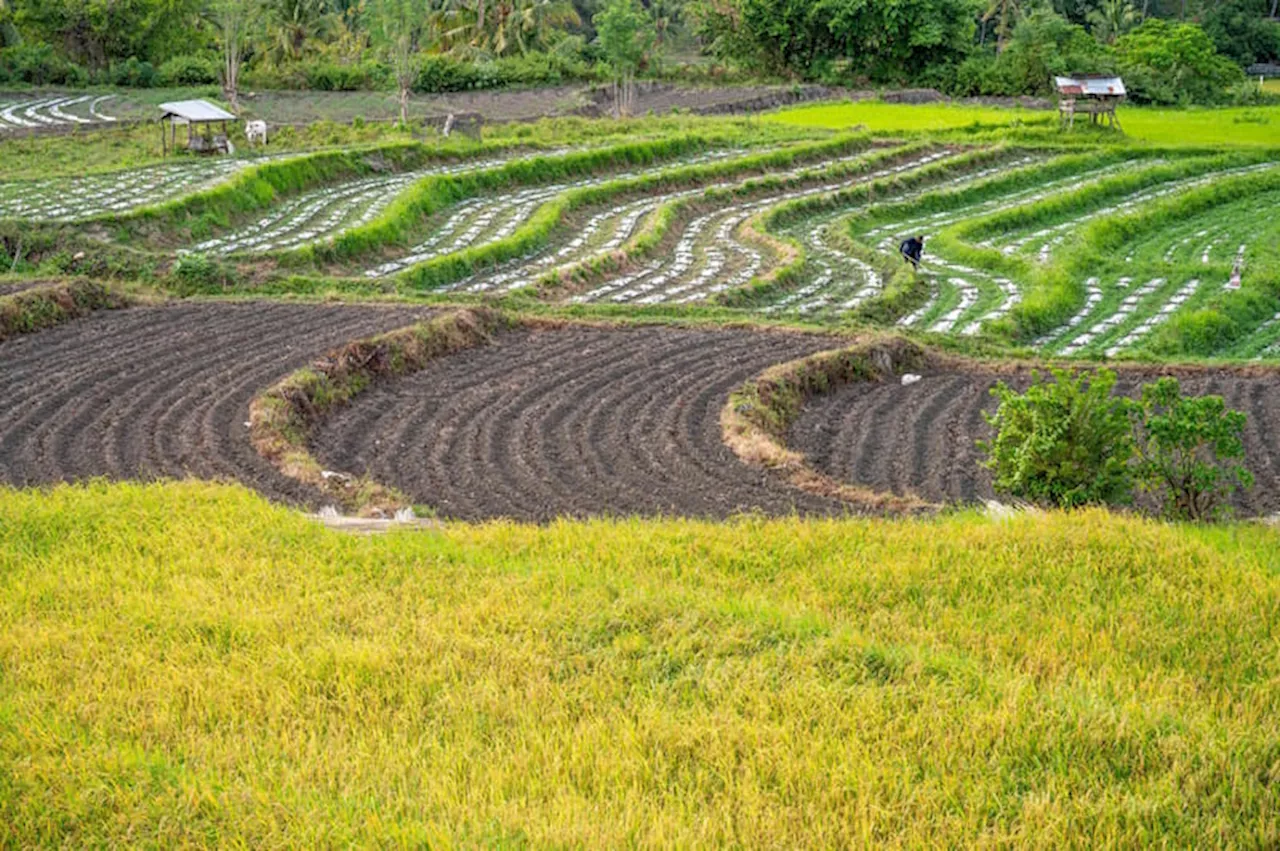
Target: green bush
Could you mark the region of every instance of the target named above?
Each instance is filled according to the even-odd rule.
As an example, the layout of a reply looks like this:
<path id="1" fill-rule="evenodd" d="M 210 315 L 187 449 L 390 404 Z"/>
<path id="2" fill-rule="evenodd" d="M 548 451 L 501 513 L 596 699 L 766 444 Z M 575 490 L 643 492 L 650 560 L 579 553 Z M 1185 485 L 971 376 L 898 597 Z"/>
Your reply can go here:
<path id="1" fill-rule="evenodd" d="M 1212 39 L 1198 26 L 1151 18 L 1131 32 L 1120 37 L 1116 43 L 1116 54 L 1130 95 L 1136 102 L 1166 104 L 1189 103 L 1218 103 L 1227 99 L 1232 88 L 1244 79 L 1243 71 L 1228 58 L 1218 53 Z"/>
<path id="2" fill-rule="evenodd" d="M 49 44 L 29 43 L 0 50 L 0 83 L 22 83 L 39 86 L 46 85 L 83 86 L 89 84 L 90 76 L 87 70 L 58 56 Z"/>
<path id="3" fill-rule="evenodd" d="M 199 55 L 181 55 L 172 58 L 162 64 L 157 71 L 158 83 L 163 86 L 211 85 L 219 81 L 219 64 L 216 58 Z"/>
<path id="4" fill-rule="evenodd" d="M 150 88 L 156 86 L 158 82 L 158 77 L 155 67 L 149 62 L 141 61 L 136 57 L 130 57 L 125 61 L 112 64 L 107 72 L 107 79 L 110 84 L 115 86 L 135 88 Z"/>
<path id="5" fill-rule="evenodd" d="M 984 415 L 997 432 L 993 440 L 978 443 L 987 456 L 981 463 L 993 472 L 996 491 L 1039 504 L 1067 508 L 1088 504 L 1129 504 L 1135 488 L 1156 498 L 1163 514 L 1172 519 L 1199 521 L 1216 519 L 1226 511 L 1226 501 L 1237 488 L 1251 488 L 1254 479 L 1243 465 L 1245 413 L 1227 409 L 1221 396 L 1183 397 L 1178 379 L 1166 376 L 1143 386 L 1140 403 L 1113 394 L 1116 374 L 1106 369 L 1080 375 L 1064 370 L 1052 370 L 1053 382 L 1042 381 L 1036 372 L 1026 393 L 1019 394 L 1001 381 L 991 392 L 1001 401 L 995 415 Z"/>
<path id="6" fill-rule="evenodd" d="M 224 267 L 215 259 L 199 253 L 181 256 L 172 269 L 175 290 L 183 295 L 190 295 L 213 292 L 223 287 L 234 277 L 231 271 Z"/>
<path id="7" fill-rule="evenodd" d="M 312 90 L 325 91 L 352 91 L 381 89 L 391 84 L 391 70 L 381 63 L 369 61 L 356 64 L 342 64 L 331 62 L 310 63 L 302 66 L 305 87 Z"/>
<path id="8" fill-rule="evenodd" d="M 1227 409 L 1222 396 L 1183 397 L 1177 378 L 1166 377 L 1144 386 L 1141 405 L 1133 408 L 1139 461 L 1136 468 L 1138 488 L 1162 498 L 1164 514 L 1173 519 L 1199 521 L 1215 519 L 1226 510 L 1225 502 L 1236 488 L 1248 489 L 1253 483 L 1253 477 L 1240 463 L 1244 455 L 1242 435 L 1246 420 L 1245 413 Z"/>
<path id="9" fill-rule="evenodd" d="M 1049 383 L 1034 372 L 1032 385 L 1021 395 L 1001 381 L 991 392 L 1001 402 L 994 415 L 984 415 L 997 432 L 992 440 L 978 442 L 988 457 L 982 463 L 993 472 L 995 491 L 1043 505 L 1067 508 L 1091 504 L 1125 504 L 1132 500 L 1133 476 L 1129 463 L 1135 449 L 1130 419 L 1131 401 L 1111 395 L 1117 376 L 1110 370 L 1079 374 L 1056 368 Z"/>

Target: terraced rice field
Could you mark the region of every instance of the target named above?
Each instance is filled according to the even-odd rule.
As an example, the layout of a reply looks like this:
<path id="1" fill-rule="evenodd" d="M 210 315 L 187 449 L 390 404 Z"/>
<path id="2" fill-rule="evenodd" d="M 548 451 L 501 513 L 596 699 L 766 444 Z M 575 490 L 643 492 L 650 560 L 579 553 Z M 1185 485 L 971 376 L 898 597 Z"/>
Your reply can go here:
<path id="1" fill-rule="evenodd" d="M 135 479 L 198 477 L 241 481 L 276 499 L 297 503 L 315 501 L 316 495 L 279 472 L 255 452 L 248 438 L 248 405 L 254 395 L 277 378 L 350 340 L 409 324 L 424 315 L 423 309 L 277 304 L 207 304 L 186 302 L 162 307 L 140 307 L 108 312 L 0 344 L 0 398 L 0 481 L 20 487 L 94 478 Z"/>
<path id="2" fill-rule="evenodd" d="M 0 182 L 0 219 L 19 219 L 37 222 L 76 222 L 101 216 L 125 214 L 143 207 L 176 200 L 213 187 L 246 168 L 263 162 L 263 158 L 225 158 L 182 161 L 122 172 L 32 181 Z"/>
<path id="3" fill-rule="evenodd" d="M 804 147 L 804 143 L 715 148 L 631 167 L 540 180 L 524 176 L 500 190 L 461 196 L 408 229 L 413 239 L 371 244 L 320 271 L 395 288 L 470 296 L 519 295 L 579 305 L 737 309 L 768 318 L 835 324 L 875 320 L 920 332 L 976 338 L 998 327 L 1034 325 L 1016 341 L 1059 357 L 1128 357 L 1161 340 L 1162 328 L 1274 273 L 1270 247 L 1280 240 L 1274 209 L 1280 197 L 1280 160 L 1263 152 L 1222 155 L 1119 149 L 1090 154 L 1008 146 L 880 143 L 873 147 L 793 157 L 769 157 Z M 270 264 L 277 254 L 384 227 L 394 201 L 433 180 L 465 174 L 483 176 L 529 155 L 515 152 L 398 173 L 384 172 L 302 190 L 176 251 Z M 0 218 L 71 222 L 130 211 L 214 186 L 247 165 L 245 160 L 173 163 L 121 174 L 27 183 L 0 183 Z M 912 234 L 926 235 L 926 255 L 914 293 L 895 295 L 891 311 L 878 305 L 902 267 L 897 244 Z M 1269 358 L 1280 340 L 1280 322 L 1254 322 L 1248 333 L 1223 343 L 1222 354 Z M 1098 257 L 1089 257 L 1090 247 L 1117 226 L 1134 230 Z M 528 238 L 528 228 L 553 210 L 563 217 L 544 237 Z M 1046 297 L 1056 302 L 1049 319 L 1030 321 L 1022 307 L 1030 299 L 1043 314 Z M 421 268 L 442 269 L 456 255 L 467 263 L 419 278 Z M 1230 197 L 1203 200 L 1223 185 L 1235 188 Z M 564 149 L 541 154 L 549 163 L 576 152 Z"/>
<path id="4" fill-rule="evenodd" d="M 1012 374 L 942 369 L 927 371 L 919 382 L 905 386 L 897 381 L 848 384 L 811 402 L 789 432 L 789 444 L 819 470 L 839 480 L 885 492 L 916 496 L 939 503 L 968 502 L 995 497 L 989 475 L 980 466 L 981 455 L 975 441 L 991 437 L 984 416 L 997 406 L 989 391 L 1000 379 L 1017 388 L 1030 383 L 1030 368 Z M 1246 461 L 1256 480 L 1255 488 L 1239 497 L 1235 507 L 1244 515 L 1269 515 L 1280 511 L 1280 436 L 1271 425 L 1280 415 L 1280 372 L 1256 369 L 1138 368 L 1121 368 L 1118 391 L 1135 396 L 1142 384 L 1164 374 L 1177 374 L 1185 393 L 1222 395 L 1229 406 L 1247 413 Z"/>
<path id="5" fill-rule="evenodd" d="M 1156 352 L 1172 327 L 1253 313 L 1206 344 L 1206 351 L 1245 360 L 1280 359 L 1280 307 L 1272 290 L 1280 259 L 1280 159 L 1262 152 L 1215 155 L 1121 148 L 1086 152 L 1005 145 L 841 138 L 748 146 L 687 139 L 654 155 L 565 148 L 542 153 L 541 172 L 514 152 L 300 187 L 255 214 L 231 215 L 206 238 L 178 247 L 139 247 L 162 258 L 190 252 L 229 259 L 269 281 L 287 251 L 320 244 L 356 246 L 340 260 L 316 259 L 315 275 L 344 273 L 347 291 L 498 298 L 518 307 L 536 299 L 590 315 L 709 315 L 808 323 L 834 330 L 870 325 L 1028 346 L 1046 355 L 1094 360 Z M 377 385 L 318 425 L 310 446 L 321 465 L 383 482 L 445 517 L 469 519 L 643 514 L 725 517 L 741 512 L 840 514 L 845 504 L 796 489 L 778 475 L 743 465 L 720 440 L 720 411 L 731 390 L 772 365 L 842 344 L 843 336 L 669 327 L 571 327 L 507 332 L 489 345 L 448 356 L 418 375 Z M 0 415 L 0 480 L 23 485 L 100 475 L 118 478 L 189 474 L 239 479 L 285 501 L 316 504 L 322 495 L 280 474 L 248 446 L 246 407 L 255 394 L 341 343 L 406 325 L 421 309 L 185 304 L 112 313 L 10 341 L 0 348 L 0 393 L 13 402 Z M 990 493 L 973 463 L 991 376 L 940 376 L 915 386 L 848 389 L 814 403 L 791 436 L 823 472 L 841 481 L 933 500 L 972 500 Z M 124 174 L 0 186 L 0 216 L 71 223 L 198 191 L 232 176 L 244 161 L 181 162 Z M 1276 413 L 1273 375 L 1194 374 L 1191 389 L 1218 392 L 1250 413 L 1252 453 L 1260 486 L 1240 507 L 1255 514 L 1280 509 L 1272 458 L 1280 451 L 1263 427 Z M 926 235 L 926 257 L 918 273 L 906 270 L 896 246 L 914 233 Z M 402 199 L 430 190 L 443 198 L 401 229 Z M 27 286 L 2 284 L 5 299 Z"/>
<path id="6" fill-rule="evenodd" d="M 667 303 L 684 304 L 702 301 L 744 285 L 766 268 L 763 252 L 739 235 L 739 227 L 753 214 L 781 202 L 834 192 L 860 183 L 896 175 L 948 157 L 950 153 L 940 150 L 908 155 L 905 161 L 845 176 L 866 155 L 860 154 L 830 160 L 821 166 L 807 165 L 767 172 L 765 184 L 759 177 L 726 181 L 632 200 L 589 215 L 568 244 L 552 247 L 509 268 L 467 279 L 448 289 L 473 293 L 496 291 L 511 292 L 535 285 L 540 277 L 557 274 L 583 262 L 621 249 L 663 207 L 689 202 L 708 211 L 682 219 L 668 235 L 669 252 L 601 281 L 584 292 L 572 296 L 572 302 L 648 305 Z"/>
<path id="7" fill-rule="evenodd" d="M 116 100 L 116 95 L 56 95 L 37 97 L 19 97 L 9 96 L 0 97 L 0 139 L 16 130 L 34 128 L 60 127 L 69 129 L 76 126 L 117 122 L 117 117 L 112 112 L 112 101 Z"/>
<path id="8" fill-rule="evenodd" d="M 323 465 L 391 484 L 446 518 L 472 520 L 504 517 L 541 523 L 561 516 L 654 515 L 722 518 L 743 512 L 840 514 L 841 504 L 793 489 L 764 470 L 743 465 L 720 440 L 720 410 L 730 391 L 763 368 L 837 345 L 831 338 L 811 335 L 657 327 L 630 329 L 574 328 L 510 332 L 484 348 L 450 356 L 426 371 L 369 391 L 324 424 L 313 443 Z"/>

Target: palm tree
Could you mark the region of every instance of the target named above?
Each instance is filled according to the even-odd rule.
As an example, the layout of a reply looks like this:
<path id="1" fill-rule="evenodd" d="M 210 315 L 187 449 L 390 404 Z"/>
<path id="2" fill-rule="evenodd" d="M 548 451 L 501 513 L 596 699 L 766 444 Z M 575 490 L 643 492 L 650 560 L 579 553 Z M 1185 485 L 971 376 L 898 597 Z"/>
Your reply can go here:
<path id="1" fill-rule="evenodd" d="M 328 4 L 325 0 L 276 0 L 269 9 L 267 30 L 269 41 L 269 50 L 277 60 L 300 60 L 308 41 L 323 34 L 327 24 Z"/>
<path id="2" fill-rule="evenodd" d="M 647 7 L 649 14 L 653 21 L 657 46 L 665 44 L 667 33 L 672 25 L 679 23 L 683 6 L 680 0 L 649 0 Z"/>
<path id="3" fill-rule="evenodd" d="M 989 0 L 989 4 L 982 18 L 984 25 L 992 19 L 996 19 L 997 53 L 1002 53 L 1013 30 L 1022 14 L 1022 0 Z"/>
<path id="4" fill-rule="evenodd" d="M 471 47 L 498 56 L 506 55 L 514 50 L 524 54 L 543 41 L 553 29 L 581 23 L 573 4 L 566 0 L 480 0 L 474 9 L 459 10 L 466 16 L 465 24 L 454 32 L 467 35 Z"/>
<path id="5" fill-rule="evenodd" d="M 1118 37 L 1134 27 L 1138 23 L 1139 13 L 1129 0 L 1102 0 L 1101 6 L 1089 13 L 1089 19 L 1095 36 L 1098 40 L 1112 45 Z"/>

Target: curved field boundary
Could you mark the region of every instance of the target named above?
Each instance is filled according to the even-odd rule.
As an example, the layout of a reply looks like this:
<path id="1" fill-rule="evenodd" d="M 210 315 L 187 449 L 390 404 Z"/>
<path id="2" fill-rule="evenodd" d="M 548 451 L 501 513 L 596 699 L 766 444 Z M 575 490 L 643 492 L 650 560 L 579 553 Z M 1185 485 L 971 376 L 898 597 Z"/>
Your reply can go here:
<path id="1" fill-rule="evenodd" d="M 283 476 L 253 449 L 246 420 L 251 400 L 261 389 L 343 343 L 413 324 L 429 313 L 421 308 L 387 305 L 302 304 L 181 301 L 104 311 L 33 334 L 15 336 L 0 344 L 0 481 L 18 488 L 101 478 L 120 480 L 196 477 L 207 480 L 236 480 L 284 503 L 315 506 L 326 497 L 302 483 Z"/>
<path id="2" fill-rule="evenodd" d="M 724 401 L 739 384 L 768 366 L 838 345 L 840 338 L 778 330 L 659 324 L 628 325 L 532 320 L 494 336 L 493 343 L 433 361 L 428 369 L 372 386 L 316 425 L 311 452 L 330 469 L 355 472 L 397 489 L 442 518 L 475 521 L 499 519 L 546 523 L 564 517 L 641 516 L 726 518 L 744 513 L 842 515 L 853 509 L 845 502 L 799 490 L 771 472 L 743 464 L 722 442 L 719 415 Z"/>
<path id="3" fill-rule="evenodd" d="M 114 123 L 119 119 L 102 111 L 106 102 L 116 96 L 72 95 L 59 95 L 12 102 L 0 103 L 0 137 L 7 133 L 24 130 L 57 128 L 68 129 L 79 126 Z"/>
<path id="4" fill-rule="evenodd" d="M 469 309 L 447 313 L 423 323 L 346 344 L 305 368 L 292 373 L 255 397 L 250 406 L 250 436 L 256 450 L 287 476 L 315 488 L 338 502 L 344 510 L 363 516 L 385 516 L 410 505 L 408 498 L 379 483 L 342 472 L 324 470 L 308 449 L 311 431 L 320 418 L 348 402 L 377 379 L 400 376 L 423 369 L 433 359 L 487 343 L 493 333 L 512 326 L 513 321 L 501 313 L 485 309 Z"/>
<path id="5" fill-rule="evenodd" d="M 165 203 L 134 210 L 125 216 L 109 216 L 115 223 L 147 235 L 154 231 L 189 225 L 201 219 L 227 227 L 235 215 L 271 208 L 281 198 L 323 184 L 389 170 L 410 170 L 430 162 L 462 160 L 510 147 L 506 145 L 488 146 L 470 144 L 449 148 L 406 142 L 368 147 L 287 155 L 239 171 L 231 179 L 203 191 Z"/>
<path id="6" fill-rule="evenodd" d="M 535 282 L 540 296 L 547 298 L 564 297 L 566 291 L 590 289 L 571 298 L 578 303 L 595 300 L 634 301 L 639 304 L 683 303 L 714 298 L 731 301 L 734 293 L 757 277 L 764 260 L 762 249 L 782 259 L 781 268 L 789 267 L 796 258 L 795 246 L 763 232 L 749 220 L 761 210 L 793 198 L 828 193 L 860 183 L 889 185 L 895 177 L 927 168 L 926 163 L 950 157 L 949 150 L 925 143 L 879 149 L 851 161 L 801 171 L 756 177 L 738 184 L 709 187 L 673 197 L 651 211 L 649 221 L 626 244 L 567 267 L 551 271 Z M 673 255 L 636 271 L 629 267 L 670 246 Z M 729 273 L 726 253 L 737 254 L 740 269 Z M 698 246 L 703 248 L 705 262 L 695 273 Z M 772 284 L 774 270 L 761 276 Z M 672 246 L 667 243 L 678 234 L 680 238 Z"/>
<path id="7" fill-rule="evenodd" d="M 347 231 L 332 242 L 321 246 L 312 246 L 292 252 L 296 259 L 335 262 L 356 259 L 379 247 L 397 245 L 407 248 L 415 231 L 426 219 L 448 206 L 491 190 L 553 182 L 559 179 L 589 174 L 616 166 L 642 165 L 708 150 L 720 144 L 716 137 L 691 134 L 573 152 L 560 156 L 538 156 L 513 160 L 502 167 L 469 174 L 428 177 L 407 189 L 373 221 Z"/>
<path id="8" fill-rule="evenodd" d="M 775 343 L 790 351 L 819 348 L 824 340 L 776 332 L 681 329 L 658 326 L 631 329 L 614 325 L 514 317 L 480 307 L 445 313 L 421 324 L 345 345 L 272 386 L 253 399 L 250 418 L 253 446 L 283 474 L 321 491 L 345 511 L 361 516 L 386 516 L 414 503 L 443 499 L 442 513 L 473 520 L 499 516 L 541 521 L 568 514 L 651 512 L 654 498 L 689 507 L 691 513 L 733 514 L 752 501 L 750 490 L 764 483 L 729 471 L 724 485 L 738 493 L 726 494 L 702 481 L 677 487 L 681 464 L 706 467 L 709 478 L 722 461 L 712 462 L 696 444 L 703 427 L 718 435 L 715 406 L 657 400 L 657 409 L 634 417 L 671 417 L 703 411 L 710 420 L 690 424 L 688 436 L 642 428 L 643 446 L 633 446 L 615 461 L 604 462 L 601 453 L 619 452 L 611 428 L 602 432 L 595 395 L 623 391 L 632 402 L 671 392 L 682 398 L 707 378 L 694 374 L 721 356 L 696 351 L 732 341 L 732 348 L 764 344 L 746 360 L 768 359 Z M 413 479 L 418 457 L 447 450 L 458 431 L 480 429 L 492 439 L 515 428 L 528 435 L 518 445 L 490 446 L 490 450 L 517 454 L 464 490 L 463 506 L 457 503 L 456 485 L 407 487 L 418 500 L 359 463 L 338 463 L 328 470 L 316 454 L 332 455 L 336 440 L 341 453 L 364 452 L 349 441 L 405 454 L 404 462 L 393 463 L 392 477 Z M 516 472 L 548 463 L 544 453 L 558 454 L 583 451 L 587 465 L 607 464 L 598 474 L 610 482 L 616 476 L 658 477 L 649 486 L 602 484 L 615 498 L 596 503 L 577 488 L 560 489 L 555 479 L 594 474 L 567 468 L 531 480 Z M 472 367 L 472 359 L 433 368 L 431 386 L 444 382 L 449 403 L 426 403 L 433 417 L 462 419 L 454 425 L 420 421 L 417 390 L 401 386 L 437 359 L 479 347 L 492 351 L 491 363 Z M 471 397 L 498 392 L 503 379 L 488 377 L 488 369 L 528 370 L 522 357 L 503 353 L 512 346 L 538 361 L 534 371 L 546 380 L 498 404 Z M 542 396 L 603 375 L 615 377 L 570 403 L 545 400 Z M 758 496 L 774 511 L 796 510 L 793 497 L 767 489 Z M 804 502 L 803 510 L 839 514 L 842 503 L 815 491 L 820 500 Z M 640 355 L 663 375 L 634 374 L 622 363 Z M 381 378 L 399 377 L 399 381 L 378 385 L 378 400 L 353 402 Z M 629 386 L 647 380 L 665 388 L 662 392 L 636 395 Z M 674 439 L 679 460 L 647 457 Z M 547 445 L 548 436 L 531 431 L 545 416 L 557 446 Z M 568 418 L 587 431 L 574 437 L 560 433 Z M 426 443 L 409 449 L 403 431 Z M 371 412 L 381 419 L 375 427 L 362 424 Z M 626 403 L 608 401 L 603 409 L 615 412 Z M 629 452 L 640 452 L 644 469 L 631 469 L 638 459 Z M 316 449 L 317 431 L 331 432 Z M 383 420 L 394 425 L 395 433 L 383 433 Z M 675 346 L 669 355 L 657 354 L 664 344 Z M 745 351 L 727 356 L 732 361 L 743 360 Z M 545 365 L 543 357 L 560 363 L 555 369 Z M 352 419 L 334 427 L 332 417 Z M 693 369 L 689 355 L 703 362 Z M 624 493 L 637 486 L 641 495 Z"/>
<path id="9" fill-rule="evenodd" d="M 721 413 L 723 440 L 744 463 L 766 467 L 782 473 L 791 484 L 810 493 L 837 498 L 867 511 L 896 513 L 930 511 L 941 507 L 910 494 L 900 496 L 841 481 L 810 466 L 802 455 L 786 447 L 787 435 L 809 400 L 853 382 L 888 382 L 906 372 L 923 368 L 929 360 L 928 352 L 908 340 L 892 337 L 867 341 L 849 348 L 822 352 L 808 357 L 771 367 L 730 396 Z"/>
<path id="10" fill-rule="evenodd" d="M 426 260 L 400 272 L 396 279 L 415 289 L 434 289 L 462 280 L 483 269 L 532 254 L 543 247 L 569 211 L 593 204 L 605 203 L 623 194 L 645 191 L 819 158 L 824 155 L 861 151 L 871 146 L 870 138 L 860 134 L 817 143 L 797 145 L 774 151 L 711 163 L 656 171 L 637 177 L 610 180 L 565 192 L 538 207 L 506 237 Z M 381 240 L 408 222 L 422 219 L 450 205 L 496 188 L 543 184 L 553 180 L 589 175 L 610 167 L 648 164 L 706 150 L 713 144 L 702 137 L 683 137 L 661 143 L 639 143 L 558 158 L 520 161 L 489 172 L 423 181 L 396 201 L 378 221 L 350 231 L 333 243 L 316 249 L 317 256 L 347 256 L 354 250 L 351 245 L 368 239 Z"/>
<path id="11" fill-rule="evenodd" d="M 6 285 L 0 285 L 0 343 L 10 337 L 49 328 L 96 311 L 126 307 L 131 301 L 127 296 L 101 283 L 85 280 L 76 280 L 69 282 L 41 283 L 30 285 L 15 285 L 14 289 L 6 294 Z"/>
<path id="12" fill-rule="evenodd" d="M 995 496 L 988 471 L 983 470 L 977 440 L 990 438 L 991 430 L 983 415 L 993 413 L 998 403 L 989 390 L 999 381 L 1024 390 L 1039 364 L 1027 362 L 984 362 L 928 351 L 918 371 L 923 378 L 907 386 L 899 382 L 852 382 L 831 386 L 811 397 L 801 413 L 792 419 L 785 434 L 786 446 L 822 475 L 851 486 L 888 494 L 913 494 L 941 504 L 971 504 Z M 1280 435 L 1270 426 L 1280 414 L 1280 369 L 1257 366 L 1233 367 L 1115 364 L 1119 392 L 1136 396 L 1142 385 L 1166 374 L 1179 378 L 1185 393 L 1222 395 L 1228 406 L 1246 412 L 1245 463 L 1256 478 L 1255 487 L 1235 500 L 1236 509 L 1248 515 L 1270 516 L 1280 509 Z M 1141 508 L 1155 508 L 1139 494 L 1138 503 Z"/>
<path id="13" fill-rule="evenodd" d="M 660 183 L 663 190 L 677 189 L 639 209 L 643 219 L 638 230 L 595 254 L 542 272 L 535 278 L 519 282 L 534 287 L 541 298 L 554 299 L 606 280 L 608 275 L 616 272 L 625 277 L 629 266 L 655 252 L 672 232 L 690 224 L 689 217 L 707 205 L 722 206 L 735 200 L 814 182 L 842 174 L 861 172 L 883 159 L 899 158 L 930 149 L 928 145 L 894 146 L 850 161 L 804 168 L 799 167 L 834 153 L 846 155 L 870 147 L 872 143 L 863 135 L 847 139 L 800 146 L 761 157 L 755 162 L 743 162 L 732 168 L 703 169 L 676 173 Z M 739 182 L 707 186 L 700 184 L 705 179 L 731 178 L 756 171 L 770 172 L 781 168 L 781 173 L 768 173 Z M 654 186 L 620 187 L 624 193 L 647 190 Z"/>
<path id="14" fill-rule="evenodd" d="M 1014 152 L 1002 145 L 962 152 L 920 163 L 914 168 L 897 170 L 860 184 L 846 187 L 833 187 L 831 191 L 807 194 L 794 198 L 782 198 L 756 215 L 747 223 L 745 230 L 755 233 L 757 241 L 771 240 L 789 247 L 783 254 L 787 259 L 770 272 L 754 279 L 744 287 L 724 294 L 721 299 L 727 304 L 763 306 L 767 311 L 780 302 L 784 308 L 789 304 L 786 300 L 798 293 L 805 299 L 824 299 L 824 305 L 834 297 L 827 290 L 833 284 L 838 288 L 845 284 L 836 281 L 836 270 L 819 266 L 818 280 L 807 289 L 802 286 L 810 255 L 800 240 L 791 236 L 773 234 L 808 217 L 874 202 L 877 197 L 894 196 L 938 180 L 1014 156 Z M 858 287 L 860 297 L 847 300 L 847 310 L 854 310 L 875 293 L 883 289 L 883 279 L 889 276 L 886 270 L 877 271 L 851 255 L 846 261 L 874 290 Z"/>

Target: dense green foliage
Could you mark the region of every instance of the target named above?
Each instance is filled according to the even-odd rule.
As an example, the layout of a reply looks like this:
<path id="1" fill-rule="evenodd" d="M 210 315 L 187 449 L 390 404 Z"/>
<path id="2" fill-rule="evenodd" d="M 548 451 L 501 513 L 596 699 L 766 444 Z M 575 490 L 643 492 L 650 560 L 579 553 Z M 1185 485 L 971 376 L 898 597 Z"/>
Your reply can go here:
<path id="1" fill-rule="evenodd" d="M 1129 462 L 1134 448 L 1127 401 L 1112 395 L 1117 376 L 1110 370 L 1076 374 L 1055 368 L 1049 381 L 1034 373 L 1031 386 L 1021 394 L 1002 381 L 991 392 L 1000 402 L 995 414 L 984 414 L 996 432 L 992 440 L 979 444 L 988 455 L 984 463 L 992 472 L 996 491 L 1039 504 L 1068 508 L 1091 504 L 1122 504 L 1131 501 L 1133 482 Z"/>
<path id="2" fill-rule="evenodd" d="M 1183 396 L 1177 378 L 1165 377 L 1144 387 L 1141 402 L 1135 409 L 1141 415 L 1136 426 L 1138 455 L 1137 476 L 1140 488 L 1160 496 L 1168 515 L 1178 520 L 1212 520 L 1223 512 L 1225 499 L 1238 487 L 1249 489 L 1253 482 L 1252 474 L 1243 466 L 1244 446 L 1242 435 L 1247 421 L 1244 413 L 1227 409 L 1221 396 L 1210 395 L 1195 397 Z"/>
<path id="3" fill-rule="evenodd" d="M 1186 5 L 1175 11 L 1177 24 L 1161 16 L 1160 4 L 1145 3 L 1141 10 L 1124 0 L 1083 0 L 1077 3 L 1017 3 L 1012 0 L 910 0 L 894 3 L 872 3 L 861 0 L 729 0 L 707 1 L 698 5 L 702 36 L 719 57 L 806 78 L 842 83 L 926 84 L 954 94 L 985 95 L 1048 94 L 1053 74 L 1117 72 L 1136 77 L 1133 97 L 1142 102 L 1217 102 L 1229 98 L 1231 86 L 1241 81 L 1238 64 L 1270 60 L 1280 55 L 1280 26 L 1256 0 L 1229 0 L 1194 10 L 1197 17 L 1186 21 Z"/>
<path id="4" fill-rule="evenodd" d="M 1055 368 L 1050 381 L 1033 372 L 1031 386 L 1020 394 L 1002 381 L 990 392 L 1000 401 L 996 413 L 984 415 L 997 432 L 993 439 L 978 443 L 987 455 L 982 464 L 992 471 L 996 491 L 1043 505 L 1068 508 L 1089 504 L 1122 505 L 1132 502 L 1134 488 L 1154 496 L 1164 515 L 1177 520 L 1203 521 L 1220 517 L 1233 490 L 1252 487 L 1253 477 L 1243 465 L 1245 413 L 1227 409 L 1221 395 L 1183 396 L 1178 379 L 1166 376 L 1143 386 L 1140 401 L 1113 395 L 1117 374 L 1106 368 L 1082 374 Z"/>
<path id="5" fill-rule="evenodd" d="M 1133 77 L 1135 98 L 1153 102 L 1213 102 L 1246 95 L 1232 91 L 1243 65 L 1280 59 L 1280 26 L 1266 0 L 1188 0 L 1178 3 L 1149 0 L 1055 0 L 1051 3 L 1002 0 L 901 0 L 891 3 L 845 0 L 653 0 L 633 5 L 644 26 L 622 28 L 634 36 L 623 46 L 599 23 L 629 5 L 598 0 L 407 0 L 390 4 L 410 13 L 415 25 L 400 59 L 413 62 L 412 74 L 384 49 L 387 0 L 234 0 L 251 24 L 243 34 L 244 84 L 257 88 L 388 89 L 400 78 L 418 92 L 436 92 L 618 78 L 621 56 L 632 73 L 689 75 L 678 63 L 699 49 L 724 63 L 714 73 L 744 72 L 850 84 L 926 85 L 959 95 L 1046 94 L 1052 73 L 1120 72 Z M 225 78 L 226 35 L 219 12 L 230 0 L 10 0 L 0 5 L 0 82 L 76 85 L 90 82 L 134 86 L 207 84 Z"/>

